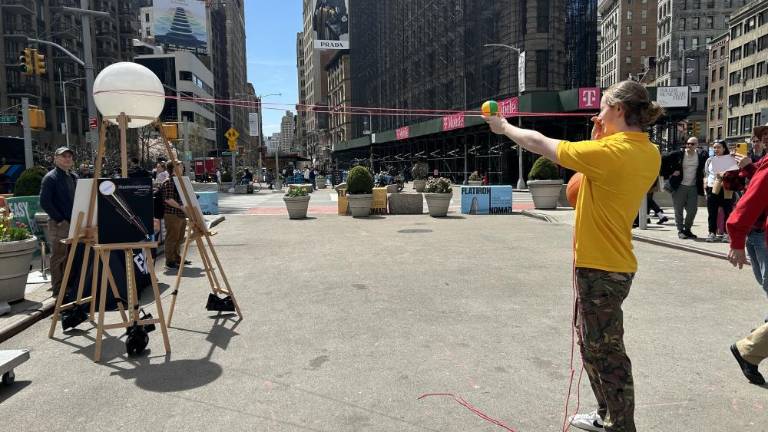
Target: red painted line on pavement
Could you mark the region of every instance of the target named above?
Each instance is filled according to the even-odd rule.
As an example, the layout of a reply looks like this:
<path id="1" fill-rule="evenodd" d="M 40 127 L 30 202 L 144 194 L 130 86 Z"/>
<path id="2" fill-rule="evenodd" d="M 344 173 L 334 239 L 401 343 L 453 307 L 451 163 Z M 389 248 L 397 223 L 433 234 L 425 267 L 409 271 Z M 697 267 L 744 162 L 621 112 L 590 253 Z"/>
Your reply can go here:
<path id="1" fill-rule="evenodd" d="M 255 207 L 246 210 L 245 214 L 250 215 L 268 216 L 287 215 L 287 211 L 285 207 Z M 308 215 L 316 214 L 325 215 L 338 214 L 338 209 L 337 205 L 310 205 L 308 211 Z M 522 203 L 520 204 L 513 204 L 513 210 L 517 211 L 534 209 L 533 203 Z M 450 209 L 457 212 L 460 210 L 460 206 L 451 206 Z"/>

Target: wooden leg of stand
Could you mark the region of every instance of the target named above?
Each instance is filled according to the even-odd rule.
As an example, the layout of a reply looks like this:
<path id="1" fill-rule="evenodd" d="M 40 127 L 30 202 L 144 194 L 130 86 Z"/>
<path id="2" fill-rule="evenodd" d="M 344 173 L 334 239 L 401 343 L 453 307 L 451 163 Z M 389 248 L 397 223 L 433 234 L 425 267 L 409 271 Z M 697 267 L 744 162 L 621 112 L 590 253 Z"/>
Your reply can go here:
<path id="1" fill-rule="evenodd" d="M 222 266 L 216 252 L 209 235 L 204 235 L 205 238 L 208 244 L 211 253 L 216 263 L 216 265 L 227 289 L 235 307 L 237 313 L 240 318 L 242 318 L 242 314 L 238 303 L 232 290 Z"/>
<path id="2" fill-rule="evenodd" d="M 127 305 L 127 299 L 122 299 L 119 292 L 117 284 L 110 270 L 108 274 L 110 284 L 113 295 L 116 300 L 116 302 L 119 312 L 124 323 L 128 323 L 128 316 L 126 315 L 125 308 L 123 305 L 124 300 Z"/>
<path id="3" fill-rule="evenodd" d="M 92 269 L 91 292 L 91 300 L 90 305 L 89 318 L 91 322 L 94 322 L 95 313 L 96 309 L 96 301 L 98 293 L 98 270 L 100 261 L 98 252 L 94 251 L 93 258 Z"/>
<path id="4" fill-rule="evenodd" d="M 102 342 L 104 331 L 104 324 L 106 301 L 106 296 L 108 281 L 107 275 L 110 271 L 109 263 L 110 257 L 110 251 L 99 251 L 99 253 L 103 267 L 101 282 L 101 285 L 99 289 L 99 304 L 98 319 L 96 341 L 94 356 L 94 362 L 99 362 L 101 358 Z"/>
<path id="5" fill-rule="evenodd" d="M 129 318 L 134 323 L 139 320 L 138 307 L 138 302 L 135 295 L 135 282 L 133 272 L 133 267 L 132 250 L 128 249 L 123 250 L 124 254 L 126 281 L 126 293 L 128 298 L 129 312 Z"/>
<path id="6" fill-rule="evenodd" d="M 64 273 L 58 293 L 48 337 L 52 338 L 54 334 L 57 322 L 60 318 L 60 310 L 69 280 L 72 264 L 81 232 L 81 225 L 84 214 L 81 211 L 78 215 L 76 222 L 77 223 L 74 235 L 71 242 L 67 262 Z"/>
<path id="7" fill-rule="evenodd" d="M 191 229 L 187 228 L 186 237 L 183 250 L 179 264 L 179 268 L 175 279 L 174 288 L 172 292 L 172 296 L 167 325 L 170 327 L 173 315 L 175 308 L 180 282 L 185 264 L 184 263 L 186 259 L 188 252 L 192 236 Z"/>
<path id="8" fill-rule="evenodd" d="M 204 244 L 200 236 L 196 238 L 198 250 L 200 251 L 200 255 L 203 262 L 205 272 L 208 278 L 211 289 L 213 293 L 218 295 L 222 290 L 222 288 L 217 276 L 216 275 L 216 270 Z"/>
<path id="9" fill-rule="evenodd" d="M 88 261 L 90 257 L 90 253 L 92 248 L 91 244 L 86 244 L 85 247 L 83 258 L 81 266 L 80 277 L 77 290 L 76 301 L 79 304 L 82 300 L 83 291 L 85 280 L 85 276 L 87 271 Z"/>
<path id="10" fill-rule="evenodd" d="M 157 309 L 159 323 L 163 337 L 165 349 L 166 353 L 170 353 L 170 346 L 167 329 L 165 322 L 164 311 L 163 313 L 162 303 L 157 280 L 154 270 L 154 263 L 149 248 L 144 248 L 145 258 L 147 259 L 150 276 Z"/>

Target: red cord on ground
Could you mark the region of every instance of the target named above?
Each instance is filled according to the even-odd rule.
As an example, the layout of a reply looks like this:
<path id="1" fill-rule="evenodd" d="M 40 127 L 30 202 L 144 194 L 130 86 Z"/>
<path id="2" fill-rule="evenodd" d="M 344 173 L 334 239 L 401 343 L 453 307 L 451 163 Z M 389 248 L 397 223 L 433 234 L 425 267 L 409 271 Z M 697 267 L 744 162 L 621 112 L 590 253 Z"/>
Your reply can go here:
<path id="1" fill-rule="evenodd" d="M 437 396 L 451 397 L 458 403 L 468 409 L 479 417 L 506 430 L 510 432 L 517 432 L 516 430 L 508 426 L 499 420 L 493 418 L 484 413 L 459 396 L 449 393 L 429 393 L 419 396 L 418 400 L 428 397 Z"/>

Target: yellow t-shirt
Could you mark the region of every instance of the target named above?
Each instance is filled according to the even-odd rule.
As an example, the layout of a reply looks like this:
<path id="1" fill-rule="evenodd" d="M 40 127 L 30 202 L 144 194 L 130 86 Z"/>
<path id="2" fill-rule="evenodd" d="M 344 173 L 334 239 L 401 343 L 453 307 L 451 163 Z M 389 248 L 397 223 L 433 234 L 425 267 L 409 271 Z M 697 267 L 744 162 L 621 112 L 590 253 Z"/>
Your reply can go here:
<path id="1" fill-rule="evenodd" d="M 580 172 L 584 175 L 580 188 L 576 207 L 575 236 L 575 250 L 576 266 L 615 272 L 626 272 L 633 273 L 637 271 L 637 262 L 633 252 L 631 229 L 633 222 L 638 213 L 641 200 L 658 177 L 661 159 L 658 150 L 649 140 L 646 132 L 619 132 L 595 141 L 570 142 L 562 140 L 557 149 L 557 156 L 562 166 Z"/>

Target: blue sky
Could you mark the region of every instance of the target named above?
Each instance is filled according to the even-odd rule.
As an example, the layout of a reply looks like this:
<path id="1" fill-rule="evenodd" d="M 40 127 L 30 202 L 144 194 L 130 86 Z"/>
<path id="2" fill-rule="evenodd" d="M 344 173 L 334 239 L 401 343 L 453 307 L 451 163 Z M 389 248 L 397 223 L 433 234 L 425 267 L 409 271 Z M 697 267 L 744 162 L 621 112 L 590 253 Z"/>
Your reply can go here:
<path id="1" fill-rule="evenodd" d="M 253 84 L 257 94 L 262 95 L 273 93 L 282 93 L 282 96 L 272 96 L 265 98 L 264 102 L 292 104 L 291 111 L 298 100 L 298 87 L 296 63 L 296 33 L 302 30 L 302 2 L 298 0 L 271 2 L 260 0 L 245 1 L 247 66 L 248 80 Z M 265 137 L 279 131 L 281 118 L 288 107 L 281 110 L 265 109 L 263 116 L 263 126 Z M 264 108 L 277 108 L 272 105 Z"/>

